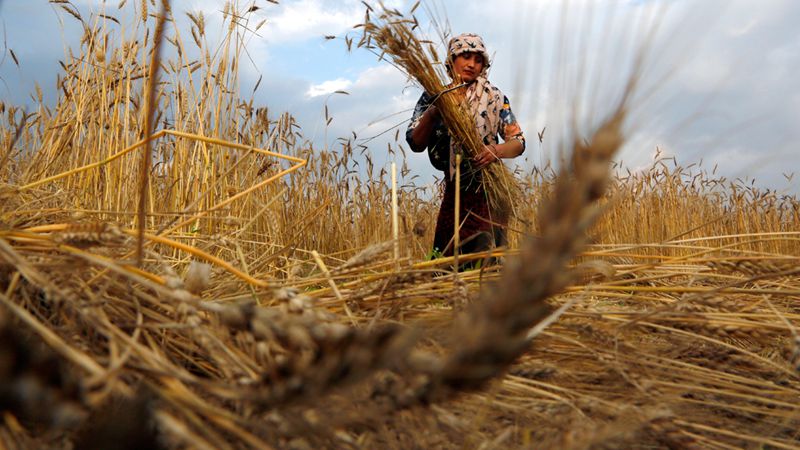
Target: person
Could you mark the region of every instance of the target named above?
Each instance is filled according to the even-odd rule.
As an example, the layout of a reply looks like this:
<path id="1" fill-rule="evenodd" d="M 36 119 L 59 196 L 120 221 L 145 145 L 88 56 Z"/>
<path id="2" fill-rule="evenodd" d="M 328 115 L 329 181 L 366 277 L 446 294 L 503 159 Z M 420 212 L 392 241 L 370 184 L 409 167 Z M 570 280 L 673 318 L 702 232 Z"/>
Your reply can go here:
<path id="1" fill-rule="evenodd" d="M 491 209 L 481 182 L 481 171 L 490 164 L 502 163 L 500 159 L 515 158 L 525 151 L 525 140 L 521 129 L 510 107 L 510 103 L 500 90 L 487 80 L 487 70 L 490 65 L 489 55 L 481 37 L 467 32 L 449 40 L 446 66 L 453 83 L 447 87 L 464 96 L 470 112 L 475 118 L 476 129 L 484 144 L 483 149 L 471 159 L 464 157 L 460 168 L 461 182 L 459 219 L 462 223 L 459 233 L 459 253 L 471 253 L 483 251 L 508 244 L 505 229 L 508 221 L 508 215 Z M 437 169 L 444 172 L 444 193 L 437 219 L 432 252 L 432 257 L 453 255 L 456 185 L 455 179 L 456 152 L 465 153 L 451 142 L 450 136 L 435 102 L 435 93 L 424 92 L 417 103 L 406 134 L 406 139 L 412 151 L 419 153 L 427 150 L 430 162 Z M 503 138 L 503 142 L 499 144 L 498 135 Z"/>

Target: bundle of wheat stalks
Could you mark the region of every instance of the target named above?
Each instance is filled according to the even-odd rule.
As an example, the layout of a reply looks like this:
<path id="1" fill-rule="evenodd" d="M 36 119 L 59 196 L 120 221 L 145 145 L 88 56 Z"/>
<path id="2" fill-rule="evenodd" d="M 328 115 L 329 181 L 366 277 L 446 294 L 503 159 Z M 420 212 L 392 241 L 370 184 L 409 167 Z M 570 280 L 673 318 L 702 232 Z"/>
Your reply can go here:
<path id="1" fill-rule="evenodd" d="M 371 8 L 368 6 L 365 23 L 356 26 L 363 29 L 363 34 L 358 46 L 367 48 L 379 53 L 381 57 L 388 55 L 394 64 L 412 78 L 416 80 L 425 91 L 436 98 L 435 102 L 457 148 L 463 150 L 468 161 L 483 150 L 484 144 L 476 129 L 476 123 L 463 94 L 464 87 L 456 89 L 447 81 L 449 77 L 432 41 L 422 39 L 413 31 L 419 26 L 416 18 L 409 18 L 398 11 L 384 7 L 377 15 L 370 15 Z M 490 164 L 481 170 L 481 182 L 491 208 L 500 217 L 509 217 L 514 211 L 515 199 L 519 198 L 520 190 L 513 173 L 503 164 Z"/>

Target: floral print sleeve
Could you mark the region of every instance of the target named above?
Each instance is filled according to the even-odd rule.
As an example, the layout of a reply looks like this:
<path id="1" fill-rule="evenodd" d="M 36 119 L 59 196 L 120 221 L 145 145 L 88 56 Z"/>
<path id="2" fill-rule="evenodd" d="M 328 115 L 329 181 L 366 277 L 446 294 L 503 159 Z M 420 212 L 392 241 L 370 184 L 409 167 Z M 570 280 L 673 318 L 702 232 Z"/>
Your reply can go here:
<path id="1" fill-rule="evenodd" d="M 419 99 L 414 109 L 414 111 L 408 127 L 406 131 L 406 140 L 414 152 L 420 152 L 425 149 L 416 149 L 412 143 L 412 139 L 411 137 L 414 130 L 418 125 L 422 116 L 431 104 L 431 96 L 424 92 Z"/>
<path id="2" fill-rule="evenodd" d="M 413 143 L 412 134 L 414 130 L 418 125 L 423 115 L 432 103 L 433 97 L 424 92 L 418 101 L 406 132 L 406 140 L 413 152 L 422 152 L 426 150 L 431 164 L 438 170 L 445 171 L 448 167 L 448 162 L 450 158 L 450 138 L 446 127 L 441 117 L 434 123 L 433 130 L 433 134 L 427 147 L 423 148 L 416 147 Z"/>
<path id="3" fill-rule="evenodd" d="M 510 106 L 510 102 L 506 96 L 503 96 L 503 105 L 499 113 L 500 117 L 499 129 L 498 132 L 505 142 L 515 139 L 521 142 L 523 146 L 523 151 L 525 150 L 526 142 L 522 131 Z"/>

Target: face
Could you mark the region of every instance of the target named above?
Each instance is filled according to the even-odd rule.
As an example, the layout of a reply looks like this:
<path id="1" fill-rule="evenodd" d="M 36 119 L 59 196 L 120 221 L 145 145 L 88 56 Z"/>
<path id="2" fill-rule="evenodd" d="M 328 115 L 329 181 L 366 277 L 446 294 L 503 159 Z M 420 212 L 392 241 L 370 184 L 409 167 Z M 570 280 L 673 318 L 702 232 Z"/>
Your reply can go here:
<path id="1" fill-rule="evenodd" d="M 483 54 L 474 52 L 466 52 L 455 57 L 452 66 L 453 72 L 460 77 L 462 82 L 473 82 L 481 73 L 485 63 Z"/>

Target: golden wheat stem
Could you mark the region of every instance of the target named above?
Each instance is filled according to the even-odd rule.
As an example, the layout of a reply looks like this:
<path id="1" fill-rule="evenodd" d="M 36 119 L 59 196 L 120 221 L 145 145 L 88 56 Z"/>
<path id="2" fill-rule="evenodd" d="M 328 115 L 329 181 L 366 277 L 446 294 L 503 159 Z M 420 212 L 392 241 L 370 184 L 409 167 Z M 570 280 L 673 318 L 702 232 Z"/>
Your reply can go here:
<path id="1" fill-rule="evenodd" d="M 159 138 L 165 134 L 164 129 L 154 134 L 149 138 L 138 142 L 128 147 L 112 156 L 97 162 L 93 163 L 54 175 L 19 187 L 20 192 L 40 186 L 49 182 L 55 181 L 81 172 L 102 166 L 121 157 L 130 152 L 145 145 L 146 143 Z"/>
<path id="2" fill-rule="evenodd" d="M 749 294 L 794 295 L 800 295 L 800 290 L 782 289 L 748 288 L 724 287 L 720 288 L 710 287 L 674 286 L 619 286 L 598 284 L 591 286 L 593 293 L 601 293 L 605 291 L 644 292 L 653 292 L 674 293 L 679 294 L 690 293 Z M 585 288 L 577 286 L 567 288 L 567 292 L 575 292 Z"/>
<path id="3" fill-rule="evenodd" d="M 700 424 L 684 421 L 677 418 L 674 422 L 678 425 L 692 428 L 703 431 L 716 433 L 725 436 L 737 439 L 740 439 L 764 446 L 772 446 L 778 448 L 790 450 L 796 450 L 800 449 L 800 446 L 788 444 L 771 439 L 762 437 L 743 434 L 741 430 L 732 431 Z"/>
<path id="4" fill-rule="evenodd" d="M 396 163 L 392 161 L 391 168 L 391 190 L 392 212 L 392 232 L 394 243 L 393 247 L 394 253 L 394 258 L 399 269 L 399 260 L 400 256 L 399 245 L 399 233 L 398 210 L 397 181 L 397 170 Z"/>
<path id="5" fill-rule="evenodd" d="M 454 244 L 453 252 L 454 264 L 457 271 L 459 264 L 460 228 L 460 209 L 461 177 L 461 166 L 462 156 L 460 152 L 456 154 L 455 192 L 454 211 L 454 225 L 453 246 Z"/>
<path id="6" fill-rule="evenodd" d="M 166 245 L 176 249 L 181 250 L 222 268 L 238 278 L 252 285 L 259 287 L 270 287 L 266 281 L 257 279 L 237 269 L 227 262 L 221 259 L 199 249 L 162 236 L 145 233 L 145 238 L 152 242 Z M 56 232 L 66 230 L 69 224 L 52 224 L 43 226 L 33 227 L 24 231 L 31 233 Z M 163 284 L 163 279 L 143 271 L 135 271 L 139 274 L 150 278 Z M 137 236 L 137 230 L 122 229 L 119 231 L 132 237 Z"/>
<path id="7" fill-rule="evenodd" d="M 340 292 L 330 272 L 317 251 L 313 249 L 312 255 L 316 263 L 327 280 L 337 299 L 342 305 L 352 325 L 356 327 L 356 321 L 346 301 Z"/>
<path id="8" fill-rule="evenodd" d="M 300 167 L 293 167 L 284 171 L 283 175 L 290 173 L 308 163 L 306 159 L 292 156 L 257 148 L 220 139 L 168 129 L 163 129 L 153 134 L 148 138 L 142 140 L 128 147 L 105 159 L 57 174 L 19 187 L 20 191 L 29 190 L 47 183 L 61 179 L 89 170 L 103 166 L 145 145 L 166 135 L 171 135 L 185 138 L 225 147 L 244 150 L 250 150 L 267 156 L 271 156 L 297 163 Z"/>
<path id="9" fill-rule="evenodd" d="M 169 0 L 162 0 L 160 12 L 157 18 L 150 69 L 146 85 L 144 117 L 144 136 L 150 136 L 155 128 L 155 112 L 157 108 L 158 97 L 156 93 L 161 69 L 161 57 L 166 19 L 169 9 Z M 152 151 L 151 144 L 152 140 L 147 138 L 140 165 L 139 188 L 136 220 L 137 226 L 136 258 L 137 266 L 141 267 L 144 259 L 144 236 L 147 226 L 146 222 L 147 216 L 147 204 L 153 205 L 150 178 L 150 171 L 152 164 Z"/>

